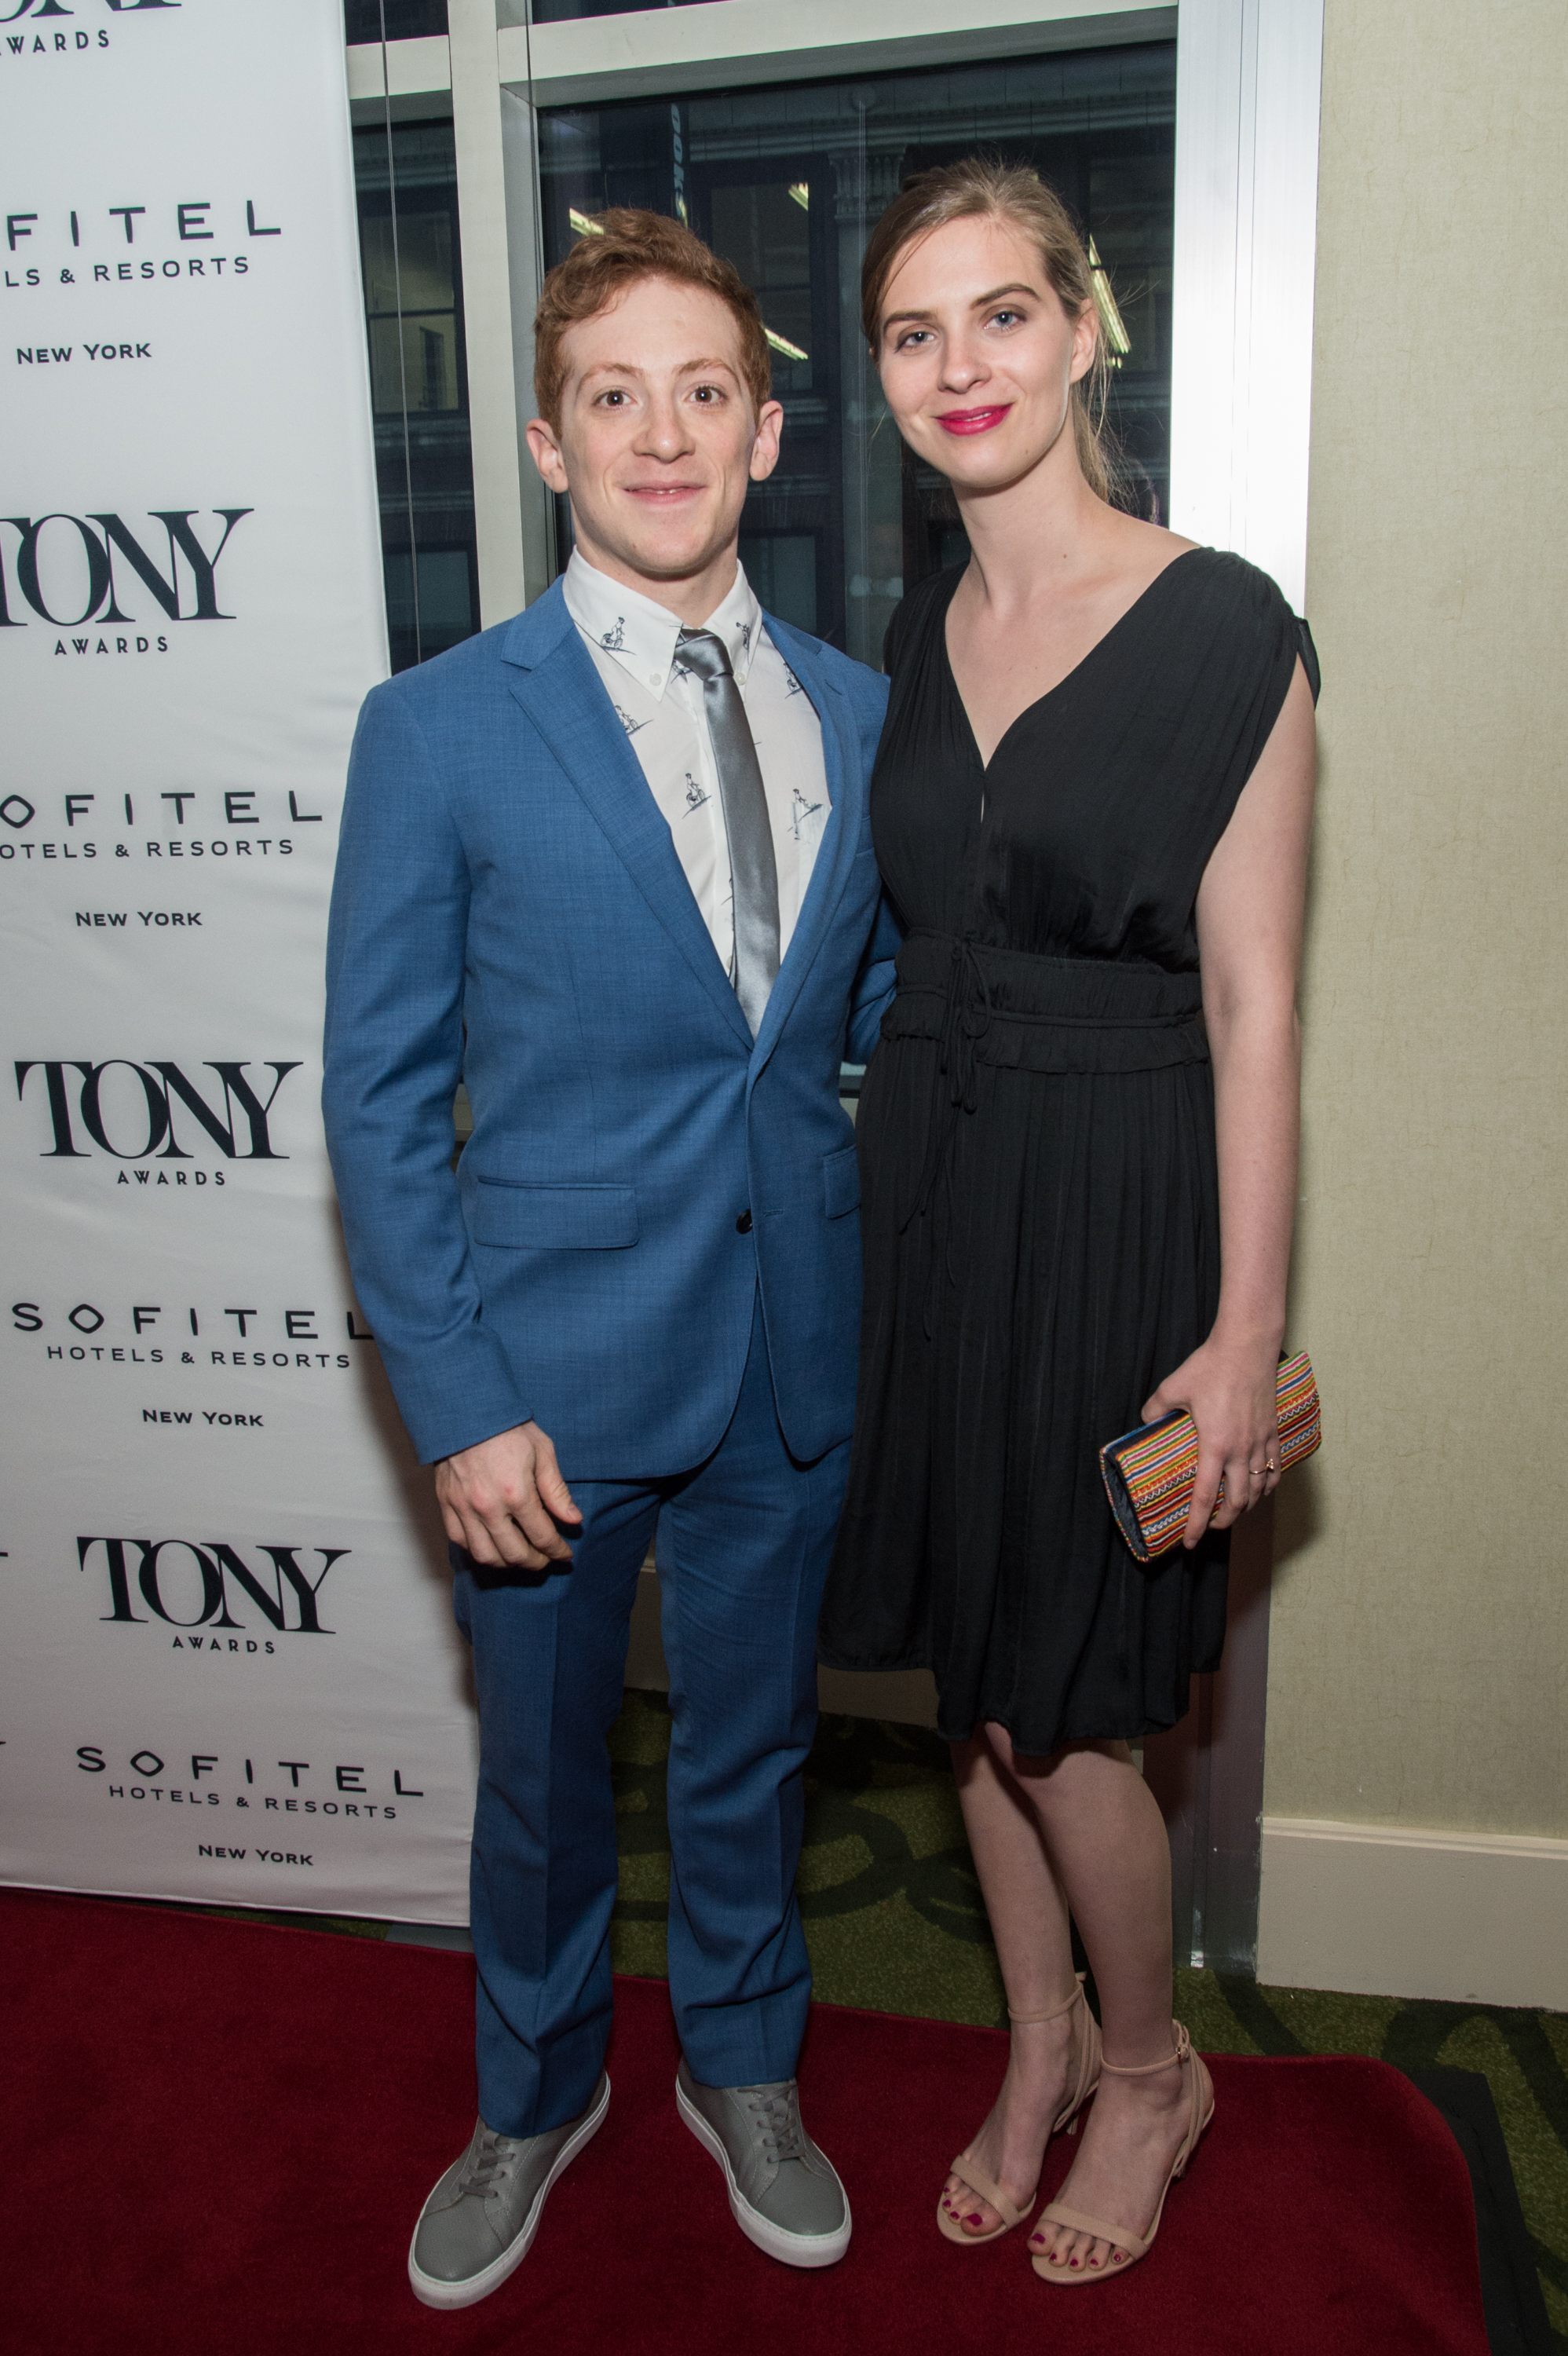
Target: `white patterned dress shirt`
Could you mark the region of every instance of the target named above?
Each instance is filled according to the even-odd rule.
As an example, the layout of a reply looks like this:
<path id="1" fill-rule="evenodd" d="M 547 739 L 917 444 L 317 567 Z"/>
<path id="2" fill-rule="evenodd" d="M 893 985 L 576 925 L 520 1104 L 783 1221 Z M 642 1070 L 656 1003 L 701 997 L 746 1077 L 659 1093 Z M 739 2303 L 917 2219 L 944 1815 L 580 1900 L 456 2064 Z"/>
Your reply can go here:
<path id="1" fill-rule="evenodd" d="M 670 831 L 678 858 L 722 965 L 733 976 L 732 894 L 727 832 L 699 680 L 673 668 L 680 621 L 669 609 L 601 573 L 574 551 L 562 581 L 566 606 L 584 639 Z M 771 819 L 778 881 L 781 959 L 786 952 L 812 873 L 830 807 L 818 714 L 763 626 L 761 608 L 741 566 L 733 588 L 702 626 L 719 636 L 729 653 L 753 738 Z"/>

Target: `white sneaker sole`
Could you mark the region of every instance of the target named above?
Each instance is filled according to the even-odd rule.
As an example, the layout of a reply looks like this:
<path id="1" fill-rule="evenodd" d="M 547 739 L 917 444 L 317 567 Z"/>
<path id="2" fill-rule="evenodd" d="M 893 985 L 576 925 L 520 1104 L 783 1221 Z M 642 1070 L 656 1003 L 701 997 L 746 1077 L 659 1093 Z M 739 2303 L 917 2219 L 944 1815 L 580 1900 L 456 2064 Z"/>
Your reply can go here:
<path id="1" fill-rule="evenodd" d="M 770 2222 L 741 2194 L 723 2140 L 685 2094 L 677 2078 L 676 2089 L 677 2111 L 684 2123 L 719 2164 L 724 2175 L 731 2213 L 744 2236 L 768 2255 L 796 2268 L 817 2268 L 834 2264 L 846 2253 L 851 2237 L 852 2221 L 848 2196 L 839 2181 L 845 2207 L 844 2223 L 832 2234 L 806 2235 L 793 2233 Z"/>
<path id="2" fill-rule="evenodd" d="M 611 2087 L 606 2077 L 602 2094 L 562 2147 L 535 2198 L 522 2228 L 501 2255 L 475 2276 L 456 2283 L 431 2276 L 417 2265 L 414 2252 L 419 2229 L 418 2222 L 409 2250 L 408 2274 L 414 2295 L 425 2307 L 443 2310 L 458 2309 L 480 2302 L 500 2286 L 524 2260 L 536 2235 L 547 2196 L 565 2169 L 598 2131 L 607 2113 Z"/>

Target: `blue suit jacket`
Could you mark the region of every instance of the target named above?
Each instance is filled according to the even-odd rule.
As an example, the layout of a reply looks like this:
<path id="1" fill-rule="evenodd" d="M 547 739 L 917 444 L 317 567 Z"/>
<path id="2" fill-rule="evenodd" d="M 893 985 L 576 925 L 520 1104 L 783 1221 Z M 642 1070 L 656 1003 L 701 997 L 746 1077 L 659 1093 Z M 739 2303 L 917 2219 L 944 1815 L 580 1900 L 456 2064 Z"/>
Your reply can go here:
<path id="1" fill-rule="evenodd" d="M 525 614 L 376 689 L 366 701 L 353 750 L 331 912 L 324 1111 L 356 1285 L 419 1455 L 430 1462 L 531 1418 L 553 1437 L 567 1478 L 651 1478 L 691 1468 L 719 1443 L 740 1390 L 759 1278 L 778 1411 L 791 1451 L 808 1460 L 848 1436 L 852 1422 L 860 1280 L 856 1151 L 837 1085 L 840 1060 L 868 1056 L 891 989 L 895 930 L 880 906 L 866 790 L 887 694 L 882 678 L 773 619 L 766 623 L 820 717 L 832 809 L 799 918 L 754 1045 L 647 784 L 557 585 Z M 466 1080 L 475 1128 L 453 1175 L 451 1106 L 458 1078 Z"/>

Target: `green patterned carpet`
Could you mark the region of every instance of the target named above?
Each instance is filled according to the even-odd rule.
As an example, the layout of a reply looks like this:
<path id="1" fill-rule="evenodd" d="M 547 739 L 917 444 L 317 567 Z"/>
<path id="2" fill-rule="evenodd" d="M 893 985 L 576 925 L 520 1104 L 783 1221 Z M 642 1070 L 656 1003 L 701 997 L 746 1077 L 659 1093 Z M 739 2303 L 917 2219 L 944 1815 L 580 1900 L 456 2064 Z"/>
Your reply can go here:
<path id="1" fill-rule="evenodd" d="M 817 1997 L 834 2003 L 972 2023 L 1000 2024 L 1006 2018 L 1001 1986 L 944 1743 L 913 1728 L 840 1718 L 824 1719 L 807 1771 L 806 1835 L 799 1885 Z M 1568 2018 L 1545 2012 L 1265 1987 L 1251 1980 L 1188 1968 L 1179 1971 L 1176 2008 L 1202 2051 L 1254 2054 L 1346 2053 L 1378 2057 L 1404 2069 L 1441 2066 L 1485 2073 L 1498 2109 L 1558 2344 L 1568 2352 Z M 669 1859 L 663 1793 L 669 1719 L 662 1696 L 630 1692 L 612 1740 L 621 1836 L 622 1893 L 612 1934 L 617 1970 L 663 1976 Z M 958 2141 L 979 2122 L 954 2122 Z"/>

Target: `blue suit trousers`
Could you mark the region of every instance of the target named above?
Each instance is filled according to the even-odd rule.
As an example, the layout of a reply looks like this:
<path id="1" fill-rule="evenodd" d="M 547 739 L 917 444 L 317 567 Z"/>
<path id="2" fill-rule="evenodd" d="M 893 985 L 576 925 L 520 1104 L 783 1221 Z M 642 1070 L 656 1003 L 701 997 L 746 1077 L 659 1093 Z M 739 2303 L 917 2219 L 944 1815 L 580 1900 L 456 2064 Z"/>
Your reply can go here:
<path id="1" fill-rule="evenodd" d="M 667 1479 L 574 1483 L 583 1521 L 570 1567 L 544 1575 L 481 1569 L 454 1549 L 456 1617 L 472 1643 L 479 1708 L 480 1767 L 473 1846 L 471 1923 L 478 1971 L 477 2051 L 480 2114 L 492 2129 L 524 2137 L 566 2124 L 586 2107 L 602 2066 L 613 2013 L 609 1929 L 617 1887 L 617 1850 L 607 1735 L 621 1708 L 629 1623 L 640 1568 L 657 1525 L 662 1634 L 671 1680 L 669 1985 L 681 2045 L 699 2083 L 721 2087 L 794 2076 L 810 1996 L 810 1970 L 795 1890 L 803 1821 L 803 1769 L 816 1725 L 815 1631 L 848 1470 L 848 1441 L 806 1464 L 791 1458 L 779 1426 L 759 1299 L 738 1404 L 718 1449 L 697 1469 Z"/>

